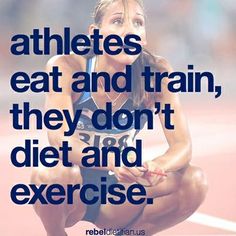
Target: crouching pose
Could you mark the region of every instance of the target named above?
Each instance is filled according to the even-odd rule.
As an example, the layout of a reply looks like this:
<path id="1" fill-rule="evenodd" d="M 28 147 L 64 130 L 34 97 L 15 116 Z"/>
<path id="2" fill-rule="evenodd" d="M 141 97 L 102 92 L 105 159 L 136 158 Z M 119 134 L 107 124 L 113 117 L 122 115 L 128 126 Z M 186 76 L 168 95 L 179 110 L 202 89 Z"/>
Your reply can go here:
<path id="1" fill-rule="evenodd" d="M 134 183 L 139 183 L 145 186 L 147 197 L 153 198 L 153 204 L 144 203 L 137 205 L 132 204 L 128 201 L 120 205 L 96 203 L 88 206 L 81 201 L 79 189 L 74 192 L 74 203 L 69 205 L 65 203 L 58 205 L 43 205 L 38 202 L 34 205 L 34 209 L 40 218 L 46 230 L 48 236 L 66 236 L 66 227 L 70 227 L 81 221 L 93 222 L 98 228 L 111 228 L 140 229 L 145 230 L 145 235 L 152 235 L 175 225 L 189 217 L 198 208 L 205 198 L 207 187 L 206 179 L 200 168 L 190 165 L 191 155 L 191 141 L 185 118 L 177 94 L 169 92 L 167 88 L 168 78 L 162 78 L 162 92 L 149 94 L 145 91 L 143 81 L 140 76 L 144 66 L 149 66 L 154 70 L 162 72 L 171 72 L 171 67 L 166 60 L 158 56 L 154 56 L 145 49 L 146 44 L 145 19 L 142 0 L 100 0 L 95 7 L 94 22 L 89 28 L 90 34 L 97 28 L 104 37 L 113 34 L 119 35 L 123 39 L 126 35 L 135 34 L 141 38 L 142 52 L 138 55 L 128 55 L 122 52 L 118 55 L 113 56 L 106 54 L 96 56 L 91 53 L 85 57 L 73 54 L 54 57 L 46 64 L 49 72 L 53 66 L 58 66 L 63 73 L 60 84 L 63 89 L 62 93 L 51 92 L 47 94 L 46 105 L 47 109 L 69 110 L 72 116 L 78 108 L 82 110 L 82 114 L 78 123 L 77 130 L 73 136 L 64 137 L 63 132 L 69 128 L 65 122 L 61 129 L 56 131 L 48 131 L 49 143 L 57 148 L 66 139 L 72 148 L 69 159 L 73 164 L 72 168 L 64 167 L 60 161 L 56 167 L 50 168 L 40 167 L 33 170 L 31 181 L 35 184 L 53 184 L 57 183 L 65 186 L 69 184 L 94 184 L 101 187 L 101 177 L 106 177 L 108 186 L 115 183 L 121 183 L 127 187 Z M 162 104 L 170 104 L 174 111 L 171 122 L 176 128 L 172 130 L 165 128 L 164 119 L 164 114 L 159 114 L 160 119 L 169 147 L 164 154 L 144 163 L 144 167 L 114 167 L 114 157 L 110 155 L 107 167 L 86 168 L 81 165 L 82 151 L 84 147 L 95 145 L 100 148 L 107 145 L 126 146 L 133 142 L 138 132 L 142 133 L 142 129 L 146 121 L 142 119 L 142 126 L 139 131 L 132 128 L 125 130 L 120 130 L 115 127 L 109 130 L 96 130 L 91 124 L 91 114 L 97 109 L 105 109 L 107 101 L 111 103 L 113 111 L 121 109 L 126 109 L 132 112 L 135 109 L 147 108 L 152 109 L 156 100 Z M 75 71 L 94 72 L 105 71 L 112 75 L 119 71 L 125 71 L 126 65 L 132 65 L 133 73 L 132 81 L 133 87 L 131 93 L 118 93 L 113 90 L 106 92 L 104 88 L 104 79 L 99 79 L 98 92 L 89 92 L 77 93 L 71 90 L 72 76 Z M 91 190 L 88 197 L 92 199 L 94 195 Z M 121 88 L 124 81 L 119 81 Z M 158 171 L 163 175 L 154 174 Z M 119 117 L 125 121 L 126 117 Z"/>

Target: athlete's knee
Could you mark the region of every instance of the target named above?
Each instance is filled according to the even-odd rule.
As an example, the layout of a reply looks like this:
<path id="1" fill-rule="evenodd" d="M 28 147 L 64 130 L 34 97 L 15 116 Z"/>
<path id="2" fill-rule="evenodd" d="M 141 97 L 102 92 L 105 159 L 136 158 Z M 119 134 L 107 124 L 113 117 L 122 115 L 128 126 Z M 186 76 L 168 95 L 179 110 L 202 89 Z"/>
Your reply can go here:
<path id="1" fill-rule="evenodd" d="M 31 176 L 31 183 L 38 185 L 45 184 L 59 184 L 63 185 L 72 184 L 80 184 L 82 183 L 82 179 L 80 171 L 80 168 L 77 166 L 69 167 L 65 167 L 60 160 L 57 165 L 54 167 L 49 168 L 51 167 L 38 166 L 40 167 L 33 168 Z"/>
<path id="2" fill-rule="evenodd" d="M 184 177 L 182 190 L 185 197 L 189 199 L 188 203 L 188 207 L 191 209 L 196 210 L 201 204 L 205 198 L 205 197 L 207 193 L 208 185 L 206 177 L 204 173 L 200 168 L 196 167 L 189 167 L 186 171 Z"/>
<path id="3" fill-rule="evenodd" d="M 207 194 L 208 185 L 206 176 L 203 171 L 203 170 L 198 167 L 190 167 L 189 172 L 189 179 L 188 177 L 189 184 L 193 192 L 196 192 L 198 196 L 202 196 L 200 197 L 205 198 L 206 192 Z"/>

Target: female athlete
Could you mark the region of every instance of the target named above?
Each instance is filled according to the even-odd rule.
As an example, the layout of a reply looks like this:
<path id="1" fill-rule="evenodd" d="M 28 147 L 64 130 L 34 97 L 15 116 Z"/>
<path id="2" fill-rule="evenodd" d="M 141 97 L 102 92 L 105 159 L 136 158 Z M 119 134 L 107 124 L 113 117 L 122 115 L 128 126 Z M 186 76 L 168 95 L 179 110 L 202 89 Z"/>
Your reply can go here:
<path id="1" fill-rule="evenodd" d="M 142 52 L 138 55 L 128 55 L 123 52 L 115 56 L 106 54 L 95 56 L 91 54 L 86 57 L 73 54 L 53 57 L 46 66 L 49 72 L 53 66 L 58 66 L 63 73 L 63 77 L 60 81 L 60 85 L 63 89 L 63 93 L 56 93 L 52 91 L 46 97 L 46 109 L 56 109 L 60 110 L 67 109 L 72 115 L 78 108 L 83 110 L 78 126 L 76 134 L 65 138 L 63 134 L 67 127 L 66 121 L 60 130 L 48 132 L 49 141 L 52 146 L 59 147 L 63 140 L 67 140 L 72 148 L 69 159 L 74 165 L 69 168 L 63 166 L 61 162 L 54 168 L 39 167 L 33 171 L 31 179 L 34 184 L 53 184 L 57 183 L 65 186 L 69 184 L 83 184 L 92 183 L 100 186 L 101 176 L 107 177 L 107 184 L 122 183 L 125 187 L 135 183 L 144 183 L 148 198 L 153 198 L 153 204 L 149 205 L 146 202 L 137 206 L 127 202 L 121 205 L 103 204 L 86 205 L 80 200 L 79 190 L 74 193 L 74 204 L 46 205 L 36 203 L 33 207 L 41 219 L 48 236 L 66 236 L 65 228 L 70 227 L 82 220 L 92 222 L 99 228 L 111 228 L 140 229 L 145 230 L 145 235 L 152 235 L 177 224 L 189 217 L 200 206 L 206 195 L 207 185 L 204 175 L 199 168 L 190 165 L 191 155 L 191 140 L 186 122 L 180 103 L 178 95 L 174 93 L 170 93 L 167 88 L 168 78 L 162 79 L 162 92 L 150 94 L 144 93 L 144 85 L 140 78 L 141 70 L 147 65 L 159 72 L 171 72 L 172 68 L 166 60 L 158 56 L 154 56 L 144 49 L 147 44 L 145 26 L 146 20 L 142 0 L 99 0 L 95 8 L 94 23 L 88 28 L 91 35 L 94 29 L 99 29 L 104 38 L 111 34 L 119 35 L 122 39 L 129 34 L 136 34 L 141 38 Z M 175 111 L 171 122 L 175 126 L 174 130 L 165 129 L 163 113 L 159 115 L 169 147 L 164 154 L 144 163 L 144 168 L 133 167 L 129 168 L 124 166 L 114 167 L 114 157 L 110 155 L 108 167 L 86 168 L 81 166 L 82 149 L 88 145 L 95 145 L 95 139 L 100 141 L 96 144 L 99 148 L 113 142 L 118 144 L 121 139 L 124 145 L 130 144 L 134 139 L 137 132 L 133 129 L 121 131 L 114 128 L 108 131 L 98 131 L 91 126 L 91 113 L 99 108 L 104 109 L 107 102 L 112 103 L 113 112 L 122 108 L 133 110 L 145 107 L 152 108 L 155 101 L 165 104 L 170 104 Z M 71 90 L 72 80 L 72 75 L 77 71 L 95 72 L 104 71 L 108 72 L 111 76 L 118 71 L 124 71 L 126 65 L 132 65 L 133 71 L 133 89 L 131 93 L 118 93 L 112 89 L 109 93 L 104 91 L 104 80 L 100 78 L 97 92 L 76 93 Z M 165 174 L 165 177 L 152 173 L 158 170 Z M 120 80 L 121 88 L 124 81 Z"/>

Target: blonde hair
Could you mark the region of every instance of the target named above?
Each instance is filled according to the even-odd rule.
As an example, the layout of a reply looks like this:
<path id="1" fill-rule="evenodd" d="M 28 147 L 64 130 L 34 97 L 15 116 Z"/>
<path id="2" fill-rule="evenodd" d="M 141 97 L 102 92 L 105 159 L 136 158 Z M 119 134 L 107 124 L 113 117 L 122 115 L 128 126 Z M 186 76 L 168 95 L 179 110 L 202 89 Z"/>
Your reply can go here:
<path id="1" fill-rule="evenodd" d="M 94 23 L 99 26 L 100 25 L 101 25 L 103 18 L 104 15 L 108 6 L 117 1 L 119 0 L 98 0 L 97 4 L 96 5 L 93 13 L 92 16 L 94 20 Z M 144 7 L 143 0 L 135 0 L 141 7 L 144 13 Z M 125 12 L 127 8 L 127 4 L 128 0 L 122 0 L 123 6 L 124 4 Z"/>

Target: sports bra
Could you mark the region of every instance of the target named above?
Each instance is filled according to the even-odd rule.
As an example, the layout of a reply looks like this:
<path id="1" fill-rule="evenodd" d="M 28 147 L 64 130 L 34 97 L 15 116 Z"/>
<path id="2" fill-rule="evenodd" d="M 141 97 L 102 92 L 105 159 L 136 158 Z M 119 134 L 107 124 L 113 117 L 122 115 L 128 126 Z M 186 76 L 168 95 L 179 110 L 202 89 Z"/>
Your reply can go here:
<path id="1" fill-rule="evenodd" d="M 91 119 L 93 112 L 99 108 L 96 103 L 90 92 L 83 92 L 79 98 L 73 104 L 74 113 L 77 109 L 82 110 L 80 118 L 78 122 L 76 130 L 76 134 L 78 135 L 79 139 L 90 146 L 95 146 L 101 148 L 104 146 L 116 146 L 122 149 L 128 146 L 133 146 L 133 142 L 135 137 L 144 126 L 146 122 L 146 116 L 141 117 L 140 125 L 140 129 L 136 130 L 133 126 L 126 130 L 121 130 L 114 127 L 110 129 L 99 130 L 93 127 Z M 121 106 L 120 109 L 128 109 L 133 115 L 135 109 L 144 109 L 145 107 L 143 103 L 139 108 L 134 107 L 132 99 L 128 98 Z M 92 57 L 94 58 L 87 59 L 86 72 L 90 74 L 94 71 L 95 65 L 96 57 Z M 119 123 L 122 124 L 122 123 L 127 124 L 127 116 L 123 113 L 119 118 Z M 101 114 L 98 120 L 99 124 L 104 122 L 104 116 Z"/>

